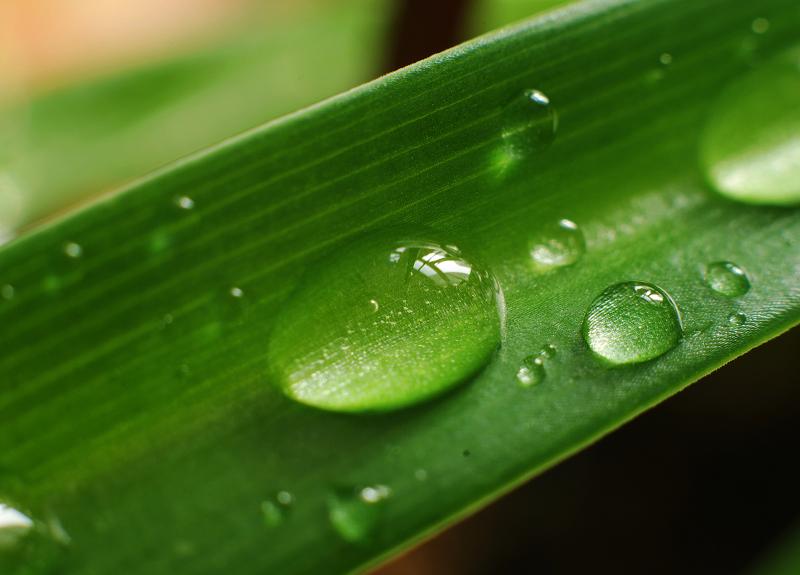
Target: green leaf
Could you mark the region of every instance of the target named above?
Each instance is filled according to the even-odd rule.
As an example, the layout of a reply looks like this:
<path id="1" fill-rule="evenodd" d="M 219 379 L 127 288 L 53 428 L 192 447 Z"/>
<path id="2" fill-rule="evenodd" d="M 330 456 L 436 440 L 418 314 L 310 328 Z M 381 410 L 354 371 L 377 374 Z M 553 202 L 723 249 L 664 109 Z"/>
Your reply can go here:
<path id="1" fill-rule="evenodd" d="M 16 555 L 66 573 L 338 573 L 358 569 L 432 532 L 583 447 L 722 364 L 800 321 L 800 212 L 795 208 L 735 204 L 710 190 L 698 150 L 705 124 L 727 86 L 796 42 L 800 17 L 795 0 L 737 1 L 614 1 L 585 2 L 476 40 L 187 159 L 8 245 L 1 251 L 0 490 L 7 503 L 38 522 Z M 326 412 L 293 402 L 279 390 L 269 352 L 274 326 L 307 287 L 322 301 L 308 304 L 308 317 L 334 318 L 326 294 L 353 305 L 344 279 L 327 294 L 318 270 L 351 261 L 367 232 L 398 241 L 408 228 L 423 227 L 441 246 L 455 245 L 496 277 L 505 315 L 501 346 L 480 373 L 437 399 L 388 414 L 357 415 Z M 673 300 L 679 313 L 679 338 L 608 368 L 580 335 L 589 307 L 609 286 L 632 281 L 653 304 Z M 745 272 L 750 289 L 716 290 L 718 267 Z M 578 225 L 582 241 L 566 240 L 563 219 Z M 660 331 L 677 329 L 672 317 L 659 313 Z M 462 330 L 436 345 L 462 346 Z M 756 17 L 770 21 L 767 33 L 752 31 Z M 627 322 L 623 297 L 611 309 Z M 385 326 L 374 337 L 398 335 Z"/>

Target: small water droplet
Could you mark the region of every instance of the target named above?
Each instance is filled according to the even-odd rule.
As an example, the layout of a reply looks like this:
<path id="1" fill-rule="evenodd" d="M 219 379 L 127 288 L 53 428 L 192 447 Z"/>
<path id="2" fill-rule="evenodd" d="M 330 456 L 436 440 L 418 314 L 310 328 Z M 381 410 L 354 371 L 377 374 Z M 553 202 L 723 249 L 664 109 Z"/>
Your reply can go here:
<path id="1" fill-rule="evenodd" d="M 547 359 L 550 359 L 556 356 L 557 352 L 557 348 L 551 344 L 545 344 L 540 352 L 541 356 Z"/>
<path id="2" fill-rule="evenodd" d="M 279 526 L 283 523 L 290 508 L 294 501 L 294 497 L 289 491 L 279 491 L 272 498 L 262 501 L 260 506 L 263 519 L 267 527 L 271 528 L 275 528 Z"/>
<path id="3" fill-rule="evenodd" d="M 795 47 L 772 58 L 730 85 L 710 108 L 712 112 L 703 129 L 700 146 L 701 162 L 708 180 L 717 191 L 730 199 L 755 204 L 791 205 L 800 202 L 800 134 L 800 106 L 797 101 L 800 90 L 800 47 Z"/>
<path id="4" fill-rule="evenodd" d="M 517 381 L 524 387 L 531 387 L 540 383 L 545 380 L 546 374 L 543 357 L 539 356 L 530 356 L 523 361 L 516 375 Z"/>
<path id="5" fill-rule="evenodd" d="M 232 287 L 230 290 L 230 295 L 235 298 L 239 298 L 243 297 L 244 294 L 242 290 L 238 287 Z"/>
<path id="6" fill-rule="evenodd" d="M 83 252 L 82 247 L 77 243 L 73 242 L 69 242 L 65 244 L 63 249 L 66 256 L 75 259 L 80 258 Z"/>
<path id="7" fill-rule="evenodd" d="M 509 155 L 517 157 L 521 157 L 548 147 L 554 139 L 558 128 L 558 116 L 548 96 L 539 90 L 531 89 L 516 97 L 504 110 L 504 121 L 502 136 Z"/>
<path id="8" fill-rule="evenodd" d="M 745 324 L 747 320 L 747 316 L 743 313 L 739 312 L 736 312 L 729 315 L 728 320 L 729 323 L 734 326 L 740 326 Z"/>
<path id="9" fill-rule="evenodd" d="M 705 274 L 705 280 L 708 286 L 715 291 L 723 295 L 730 297 L 737 297 L 743 295 L 749 291 L 750 287 L 750 282 L 744 270 L 732 262 L 726 261 L 718 261 L 710 264 L 706 267 Z"/>
<path id="10" fill-rule="evenodd" d="M 751 29 L 754 33 L 759 34 L 763 34 L 767 32 L 770 26 L 769 20 L 763 17 L 759 17 L 754 19 L 751 23 Z"/>
<path id="11" fill-rule="evenodd" d="M 420 468 L 415 471 L 414 476 L 417 481 L 423 482 L 427 480 L 428 478 L 428 472 L 424 469 Z"/>
<path id="12" fill-rule="evenodd" d="M 380 308 L 378 301 L 374 299 L 369 299 L 369 303 L 372 309 L 373 313 L 377 313 L 379 310 L 379 306 Z"/>
<path id="13" fill-rule="evenodd" d="M 339 536 L 346 541 L 352 543 L 359 543 L 369 538 L 378 526 L 382 512 L 383 505 L 390 495 L 390 491 L 388 487 L 381 485 L 358 488 L 335 489 L 328 499 L 328 515 L 330 523 Z"/>
<path id="14" fill-rule="evenodd" d="M 15 288 L 9 284 L 4 284 L 0 289 L 0 297 L 6 300 L 10 300 L 14 298 L 15 292 Z"/>
<path id="15" fill-rule="evenodd" d="M 181 196 L 176 198 L 175 202 L 178 207 L 185 210 L 190 210 L 194 208 L 195 204 L 194 200 L 188 196 Z"/>
<path id="16" fill-rule="evenodd" d="M 173 315 L 169 313 L 168 313 L 164 315 L 162 319 L 161 324 L 162 329 L 173 323 L 174 319 Z"/>
<path id="17" fill-rule="evenodd" d="M 585 252 L 585 240 L 582 232 L 576 223 L 568 219 L 562 219 L 554 224 L 548 225 L 541 229 L 537 233 L 529 242 L 529 252 L 536 271 L 546 271 L 556 268 L 571 265 L 578 261 Z"/>
<path id="18" fill-rule="evenodd" d="M 602 292 L 591 304 L 582 327 L 583 336 L 588 346 L 597 357 L 612 365 L 623 365 L 643 362 L 656 358 L 673 348 L 682 336 L 682 326 L 677 308 L 667 293 L 654 285 L 643 282 L 623 282 L 611 286 Z"/>
<path id="19" fill-rule="evenodd" d="M 662 65 L 667 66 L 671 65 L 673 61 L 673 57 L 670 53 L 664 52 L 659 57 L 659 61 Z"/>
<path id="20" fill-rule="evenodd" d="M 336 411 L 373 411 L 399 408 L 426 400 L 463 381 L 486 364 L 499 343 L 500 317 L 496 282 L 486 270 L 447 247 L 428 240 L 391 240 L 381 235 L 361 239 L 312 269 L 277 319 L 268 351 L 269 360 L 276 382 L 289 397 L 305 404 Z M 372 299 L 380 302 L 380 313 L 375 313 L 373 305 L 364 305 Z"/>

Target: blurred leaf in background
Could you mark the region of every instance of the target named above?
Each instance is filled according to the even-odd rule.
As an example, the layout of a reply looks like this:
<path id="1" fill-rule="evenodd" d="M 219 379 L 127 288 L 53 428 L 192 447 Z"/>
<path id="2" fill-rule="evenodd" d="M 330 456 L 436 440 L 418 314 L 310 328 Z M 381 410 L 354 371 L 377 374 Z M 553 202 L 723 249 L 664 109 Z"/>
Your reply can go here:
<path id="1" fill-rule="evenodd" d="M 303 2 L 191 0 L 173 3 L 153 2 L 117 2 L 112 4 L 91 0 L 67 3 L 45 0 L 30 3 L 23 0 L 3 4 L 2 46 L 5 57 L 0 63 L 0 143 L 0 229 L 13 230 L 154 169 L 177 158 L 366 81 L 378 74 L 382 62 L 380 51 L 391 12 L 388 0 L 308 0 Z"/>

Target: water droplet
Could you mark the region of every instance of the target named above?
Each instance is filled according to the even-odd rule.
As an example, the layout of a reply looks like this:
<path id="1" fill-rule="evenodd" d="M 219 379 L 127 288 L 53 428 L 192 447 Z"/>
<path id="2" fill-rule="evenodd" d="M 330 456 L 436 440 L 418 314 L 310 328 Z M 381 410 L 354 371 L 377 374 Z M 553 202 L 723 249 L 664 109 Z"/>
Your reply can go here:
<path id="1" fill-rule="evenodd" d="M 545 344 L 540 352 L 541 356 L 547 359 L 550 359 L 556 356 L 557 352 L 557 348 L 551 344 Z"/>
<path id="2" fill-rule="evenodd" d="M 162 329 L 167 327 L 167 326 L 172 324 L 174 321 L 174 317 L 172 314 L 168 313 L 164 315 L 162 319 L 161 324 Z"/>
<path id="3" fill-rule="evenodd" d="M 548 97 L 541 91 L 531 89 L 516 97 L 504 110 L 504 122 L 502 136 L 509 155 L 519 157 L 544 149 L 551 144 L 555 137 L 558 126 L 558 116 Z"/>
<path id="4" fill-rule="evenodd" d="M 194 208 L 195 204 L 194 200 L 190 197 L 186 196 L 181 196 L 176 198 L 175 202 L 178 207 L 185 210 L 190 210 Z"/>
<path id="5" fill-rule="evenodd" d="M 701 161 L 709 181 L 717 191 L 731 199 L 749 203 L 786 205 L 800 202 L 800 118 L 800 106 L 797 101 L 800 90 L 800 46 L 772 58 L 729 86 L 711 108 L 713 112 L 704 127 L 700 145 Z"/>
<path id="6" fill-rule="evenodd" d="M 274 528 L 278 527 L 283 523 L 290 508 L 294 501 L 294 497 L 289 491 L 279 491 L 275 496 L 262 502 L 260 507 L 263 519 L 267 527 Z"/>
<path id="7" fill-rule="evenodd" d="M 654 285 L 643 282 L 623 282 L 611 286 L 602 292 L 591 304 L 581 330 L 585 341 L 594 354 L 609 364 L 622 365 L 643 362 L 656 358 L 673 348 L 682 337 L 682 326 L 677 308 L 667 293 Z"/>
<path id="8" fill-rule="evenodd" d="M 659 61 L 662 65 L 667 66 L 671 65 L 673 61 L 673 57 L 670 53 L 664 52 L 659 57 Z"/>
<path id="9" fill-rule="evenodd" d="M 462 452 L 462 456 L 466 458 L 471 456 L 471 451 L 467 449 Z"/>
<path id="10" fill-rule="evenodd" d="M 744 270 L 732 262 L 724 261 L 710 263 L 706 268 L 705 273 L 705 281 L 710 288 L 719 293 L 729 297 L 737 297 L 745 294 L 750 288 L 750 282 Z"/>
<path id="11" fill-rule="evenodd" d="M 83 252 L 82 247 L 77 243 L 73 242 L 69 242 L 65 244 L 63 249 L 66 256 L 75 259 L 80 258 Z"/>
<path id="12" fill-rule="evenodd" d="M 585 240 L 582 232 L 575 222 L 568 219 L 561 219 L 557 223 L 545 226 L 529 241 L 529 252 L 535 268 L 539 271 L 545 271 L 573 264 L 585 253 Z"/>
<path id="13" fill-rule="evenodd" d="M 499 343 L 500 321 L 497 287 L 493 277 L 484 269 L 452 250 L 432 241 L 414 240 L 393 241 L 383 236 L 368 236 L 333 255 L 326 261 L 312 268 L 276 321 L 268 352 L 272 373 L 277 383 L 288 396 L 302 403 L 335 411 L 373 411 L 399 408 L 426 400 L 463 381 L 486 364 Z M 371 299 L 380 300 L 380 313 L 375 313 L 373 306 L 364 304 Z"/>
<path id="14" fill-rule="evenodd" d="M 428 472 L 424 469 L 420 468 L 415 471 L 414 476 L 417 481 L 423 482 L 427 480 L 428 478 Z"/>
<path id="15" fill-rule="evenodd" d="M 530 356 L 523 361 L 516 374 L 517 380 L 522 387 L 530 387 L 538 384 L 545 380 L 546 374 L 542 356 Z"/>
<path id="16" fill-rule="evenodd" d="M 738 312 L 730 314 L 728 318 L 728 322 L 732 325 L 736 326 L 740 326 L 745 324 L 747 320 L 747 316 L 744 313 Z"/>
<path id="17" fill-rule="evenodd" d="M 240 288 L 236 287 L 232 287 L 230 290 L 230 295 L 235 298 L 239 298 L 243 297 L 244 293 L 243 292 Z"/>
<path id="18" fill-rule="evenodd" d="M 334 490 L 328 500 L 328 517 L 333 528 L 346 542 L 357 543 L 366 540 L 375 530 L 380 520 L 383 505 L 391 493 L 388 487 L 381 485 L 375 486 L 366 486 L 359 489 L 350 488 Z"/>
<path id="19" fill-rule="evenodd" d="M 369 299 L 369 303 L 372 309 L 373 313 L 377 313 L 379 310 L 379 306 L 380 308 L 378 301 L 374 299 Z"/>
<path id="20" fill-rule="evenodd" d="M 10 300 L 14 298 L 15 292 L 15 288 L 9 284 L 4 284 L 0 289 L 0 297 L 6 300 Z"/>
<path id="21" fill-rule="evenodd" d="M 759 34 L 763 34 L 767 32 L 770 26 L 769 20 L 762 17 L 760 17 L 753 20 L 751 24 L 751 29 L 754 33 Z"/>

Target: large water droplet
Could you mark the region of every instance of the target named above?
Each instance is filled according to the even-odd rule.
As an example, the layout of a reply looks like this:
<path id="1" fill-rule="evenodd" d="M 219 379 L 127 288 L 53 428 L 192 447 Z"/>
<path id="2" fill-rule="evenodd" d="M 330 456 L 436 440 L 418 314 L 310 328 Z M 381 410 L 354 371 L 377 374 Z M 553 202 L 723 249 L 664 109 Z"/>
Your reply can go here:
<path id="1" fill-rule="evenodd" d="M 545 148 L 551 144 L 555 137 L 558 126 L 558 119 L 557 114 L 548 97 L 542 91 L 530 89 L 524 92 L 507 105 L 504 111 L 504 121 L 502 134 L 505 145 L 510 155 L 520 157 Z"/>
<path id="2" fill-rule="evenodd" d="M 330 523 L 336 532 L 346 541 L 356 543 L 366 540 L 375 530 L 379 522 L 383 504 L 391 493 L 390 489 L 382 484 L 354 489 L 350 488 L 335 490 L 328 499 L 328 514 Z"/>
<path id="3" fill-rule="evenodd" d="M 424 401 L 465 380 L 486 364 L 499 343 L 500 323 L 496 283 L 490 273 L 448 246 L 425 240 L 392 240 L 382 236 L 367 236 L 313 267 L 277 319 L 269 346 L 269 360 L 275 380 L 289 397 L 309 405 L 336 411 L 372 411 L 393 409 Z"/>
<path id="4" fill-rule="evenodd" d="M 710 263 L 706 268 L 705 273 L 705 281 L 710 288 L 719 293 L 729 297 L 737 297 L 745 294 L 750 289 L 750 282 L 744 270 L 732 262 L 724 261 Z"/>
<path id="5" fill-rule="evenodd" d="M 529 242 L 529 251 L 535 268 L 539 271 L 545 271 L 575 263 L 585 253 L 585 240 L 582 232 L 575 222 L 568 219 L 562 219 L 555 223 L 543 226 Z"/>
<path id="6" fill-rule="evenodd" d="M 590 306 L 582 328 L 584 339 L 594 354 L 609 364 L 616 365 L 632 364 L 651 360 L 672 349 L 682 337 L 682 326 L 677 308 L 667 293 L 654 285 L 643 282 L 623 282 L 609 287 L 598 296 Z"/>
<path id="7" fill-rule="evenodd" d="M 704 129 L 701 142 L 701 160 L 709 180 L 720 193 L 732 199 L 757 204 L 793 204 L 800 201 L 800 48 L 794 48 L 773 58 L 730 86 L 711 108 L 713 112 Z"/>

